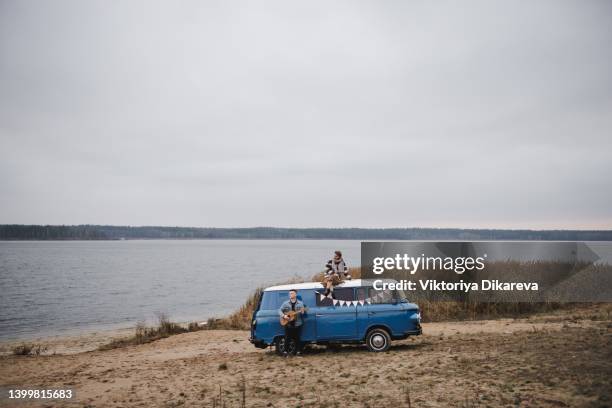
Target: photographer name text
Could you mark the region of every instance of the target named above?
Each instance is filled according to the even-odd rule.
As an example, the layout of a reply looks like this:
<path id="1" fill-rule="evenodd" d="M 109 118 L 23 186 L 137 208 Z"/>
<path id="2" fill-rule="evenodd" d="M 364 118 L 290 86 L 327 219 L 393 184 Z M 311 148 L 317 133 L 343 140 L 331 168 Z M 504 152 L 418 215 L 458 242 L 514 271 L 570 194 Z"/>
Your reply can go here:
<path id="1" fill-rule="evenodd" d="M 507 282 L 496 280 L 482 280 L 479 282 L 449 281 L 431 280 L 418 280 L 417 282 L 410 280 L 403 280 L 390 282 L 380 279 L 373 281 L 374 290 L 400 290 L 413 291 L 417 290 L 430 291 L 460 291 L 464 292 L 477 291 L 538 291 L 538 282 Z"/>

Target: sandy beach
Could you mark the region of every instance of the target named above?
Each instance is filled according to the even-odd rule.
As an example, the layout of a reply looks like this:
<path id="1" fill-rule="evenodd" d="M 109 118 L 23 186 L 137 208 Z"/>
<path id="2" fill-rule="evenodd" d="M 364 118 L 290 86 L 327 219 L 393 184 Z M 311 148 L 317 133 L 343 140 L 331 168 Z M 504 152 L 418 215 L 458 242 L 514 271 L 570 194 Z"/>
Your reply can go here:
<path id="1" fill-rule="evenodd" d="M 335 406 L 364 407 L 384 405 L 423 407 L 524 406 L 579 407 L 612 405 L 612 307 L 604 305 L 537 315 L 526 318 L 425 324 L 423 336 L 394 343 L 388 353 L 372 353 L 360 346 L 344 346 L 336 349 L 312 348 L 299 358 L 280 358 L 271 350 L 257 350 L 248 341 L 248 331 L 207 330 L 174 336 L 148 344 L 105 351 L 95 350 L 100 343 L 124 334 L 119 332 L 50 340 L 46 344 L 54 355 L 20 357 L 6 354 L 0 358 L 0 382 L 2 386 L 21 385 L 49 388 L 70 387 L 76 391 L 76 400 L 62 403 L 66 406 L 205 406 L 240 407 L 243 399 L 249 407 Z M 55 402 L 5 402 L 10 406 L 58 406 Z"/>
<path id="2" fill-rule="evenodd" d="M 135 328 L 123 328 L 109 330 L 91 331 L 75 334 L 40 337 L 24 340 L 10 340 L 0 341 L 0 356 L 11 355 L 14 347 L 24 343 L 38 344 L 46 348 L 42 355 L 73 354 L 96 350 L 98 347 L 108 343 L 114 339 L 121 338 L 133 334 Z"/>

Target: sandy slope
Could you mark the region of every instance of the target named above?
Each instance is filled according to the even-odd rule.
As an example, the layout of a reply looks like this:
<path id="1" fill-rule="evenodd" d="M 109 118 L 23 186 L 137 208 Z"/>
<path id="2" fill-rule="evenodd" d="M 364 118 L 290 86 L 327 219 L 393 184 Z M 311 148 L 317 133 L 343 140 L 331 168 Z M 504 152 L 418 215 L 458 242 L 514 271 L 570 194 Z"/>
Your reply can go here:
<path id="1" fill-rule="evenodd" d="M 318 347 L 301 358 L 282 359 L 270 351 L 255 349 L 247 340 L 248 333 L 236 331 L 203 331 L 175 336 L 149 344 L 107 351 L 97 351 L 65 355 L 30 357 L 3 356 L 0 360 L 0 383 L 45 387 L 73 387 L 77 393 L 77 400 L 65 406 L 219 406 L 219 394 L 227 407 L 240 407 L 244 385 L 247 406 L 339 406 L 408 406 L 408 398 L 412 407 L 533 406 L 612 406 L 612 323 L 610 306 L 599 306 L 518 320 L 507 319 L 490 321 L 424 324 L 424 336 L 396 343 L 388 353 L 369 353 L 362 347 L 344 347 L 330 352 Z"/>
<path id="2" fill-rule="evenodd" d="M 57 354 L 72 354 L 95 350 L 100 346 L 108 343 L 114 339 L 129 336 L 134 333 L 134 328 L 122 328 L 124 329 L 107 330 L 96 332 L 89 332 L 78 334 L 34 338 L 27 341 L 27 343 L 44 345 L 47 348 L 44 354 L 48 355 Z M 17 346 L 23 343 L 23 341 L 10 341 L 4 340 L 0 342 L 0 355 L 5 355 L 12 354 L 12 349 Z"/>

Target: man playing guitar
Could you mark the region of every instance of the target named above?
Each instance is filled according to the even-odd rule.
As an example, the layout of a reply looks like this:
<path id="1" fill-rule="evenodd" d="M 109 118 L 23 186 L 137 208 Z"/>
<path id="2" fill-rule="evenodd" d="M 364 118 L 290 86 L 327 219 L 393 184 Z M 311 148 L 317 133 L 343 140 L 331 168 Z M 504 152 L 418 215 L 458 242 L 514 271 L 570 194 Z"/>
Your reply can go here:
<path id="1" fill-rule="evenodd" d="M 279 310 L 279 315 L 281 319 L 281 325 L 283 325 L 285 329 L 285 340 L 284 338 L 285 349 L 284 354 L 288 357 L 290 341 L 291 341 L 296 345 L 291 350 L 292 354 L 297 355 L 301 355 L 301 346 L 300 337 L 303 320 L 302 316 L 305 312 L 304 304 L 297 297 L 297 289 L 293 289 L 289 291 L 289 299 L 282 304 Z"/>

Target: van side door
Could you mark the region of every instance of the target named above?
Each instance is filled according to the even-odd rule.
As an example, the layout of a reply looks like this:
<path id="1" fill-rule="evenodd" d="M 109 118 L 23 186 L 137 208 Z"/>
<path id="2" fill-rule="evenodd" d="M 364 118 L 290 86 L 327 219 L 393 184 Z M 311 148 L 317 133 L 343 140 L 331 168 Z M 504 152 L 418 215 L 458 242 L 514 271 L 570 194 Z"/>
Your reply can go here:
<path id="1" fill-rule="evenodd" d="M 353 305 L 347 305 L 346 302 L 352 302 L 354 299 L 354 288 L 335 288 L 334 293 L 337 301 L 335 305 L 333 300 L 328 298 L 321 299 L 320 295 L 316 294 L 317 309 L 316 310 L 316 329 L 317 341 L 328 341 L 356 339 L 357 325 L 356 313 L 357 308 Z"/>
<path id="2" fill-rule="evenodd" d="M 300 336 L 302 342 L 312 342 L 316 340 L 316 314 L 315 291 L 312 289 L 298 290 L 298 299 L 302 301 L 306 309 L 306 313 L 303 316 L 303 324 Z"/>
<path id="3" fill-rule="evenodd" d="M 365 339 L 366 333 L 369 326 L 368 313 L 368 305 L 364 302 L 368 296 L 368 287 L 366 286 L 364 287 L 357 287 L 355 292 L 356 294 L 356 300 L 361 302 L 357 307 L 357 337 L 361 340 Z"/>

